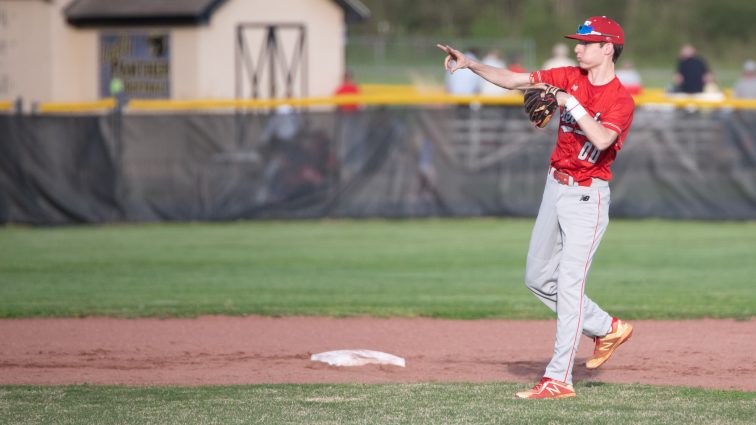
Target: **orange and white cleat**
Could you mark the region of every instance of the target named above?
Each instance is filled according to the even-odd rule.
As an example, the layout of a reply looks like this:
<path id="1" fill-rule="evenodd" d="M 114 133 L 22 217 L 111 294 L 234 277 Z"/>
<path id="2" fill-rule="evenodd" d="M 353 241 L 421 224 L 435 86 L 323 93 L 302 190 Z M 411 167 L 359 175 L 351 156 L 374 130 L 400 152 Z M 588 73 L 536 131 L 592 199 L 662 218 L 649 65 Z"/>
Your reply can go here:
<path id="1" fill-rule="evenodd" d="M 541 381 L 530 390 L 519 392 L 514 395 L 518 398 L 527 399 L 552 399 L 572 397 L 576 396 L 573 386 L 564 382 L 554 380 L 550 378 L 544 377 Z"/>
<path id="2" fill-rule="evenodd" d="M 594 350 L 593 357 L 586 362 L 587 369 L 596 369 L 608 360 L 617 348 L 631 337 L 633 330 L 632 325 L 617 318 L 613 318 L 611 331 L 606 336 L 594 338 L 596 344 Z"/>

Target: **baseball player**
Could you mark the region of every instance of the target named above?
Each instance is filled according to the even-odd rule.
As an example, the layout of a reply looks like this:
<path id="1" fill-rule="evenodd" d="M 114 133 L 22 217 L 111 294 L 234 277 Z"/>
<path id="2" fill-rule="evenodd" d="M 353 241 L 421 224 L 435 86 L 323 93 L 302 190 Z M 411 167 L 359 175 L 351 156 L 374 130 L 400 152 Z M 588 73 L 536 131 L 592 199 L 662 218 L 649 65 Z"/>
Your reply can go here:
<path id="1" fill-rule="evenodd" d="M 531 399 L 574 397 L 575 393 L 572 383 L 572 371 L 581 333 L 595 339 L 594 355 L 585 363 L 588 369 L 597 368 L 610 358 L 616 349 L 632 335 L 632 326 L 626 322 L 612 317 L 584 294 L 585 284 L 592 259 L 607 226 L 610 197 L 609 181 L 612 177 L 610 167 L 625 140 L 633 118 L 634 102 L 615 75 L 615 64 L 624 47 L 624 32 L 618 23 L 604 16 L 596 16 L 588 19 L 566 38 L 578 40 L 574 50 L 579 66 L 557 68 L 526 73 L 517 73 L 484 65 L 469 59 L 457 50 L 445 45 L 437 46 L 446 53 L 445 67 L 450 73 L 462 68 L 469 69 L 490 82 L 509 89 L 525 89 L 525 106 L 531 120 L 539 127 L 545 126 L 558 109 L 560 114 L 557 142 L 551 158 L 542 201 L 532 234 L 526 263 L 525 284 L 538 298 L 557 314 L 557 328 L 553 355 L 540 382 L 531 389 L 517 393 L 516 397 Z"/>

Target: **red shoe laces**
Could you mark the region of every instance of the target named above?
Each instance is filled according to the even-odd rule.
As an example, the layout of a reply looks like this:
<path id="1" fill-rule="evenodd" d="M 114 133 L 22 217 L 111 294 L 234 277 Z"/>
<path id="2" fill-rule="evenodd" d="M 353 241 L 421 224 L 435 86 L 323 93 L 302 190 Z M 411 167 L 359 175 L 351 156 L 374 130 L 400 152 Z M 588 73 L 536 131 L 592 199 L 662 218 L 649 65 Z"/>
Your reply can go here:
<path id="1" fill-rule="evenodd" d="M 533 391 L 535 392 L 539 392 L 542 386 L 546 383 L 550 381 L 552 379 L 545 377 L 543 377 L 539 383 L 535 386 L 533 387 Z"/>

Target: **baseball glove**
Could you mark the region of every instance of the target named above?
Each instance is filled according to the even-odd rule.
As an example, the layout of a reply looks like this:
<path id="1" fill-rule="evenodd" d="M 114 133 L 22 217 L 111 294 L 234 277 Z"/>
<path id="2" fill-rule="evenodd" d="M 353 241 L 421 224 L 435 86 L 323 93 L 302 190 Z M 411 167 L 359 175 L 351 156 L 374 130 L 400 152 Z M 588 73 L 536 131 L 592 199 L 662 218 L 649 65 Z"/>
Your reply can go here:
<path id="1" fill-rule="evenodd" d="M 557 93 L 564 90 L 552 85 L 544 84 L 540 84 L 524 90 L 524 102 L 525 108 L 530 120 L 537 127 L 542 128 L 546 126 L 558 108 Z"/>

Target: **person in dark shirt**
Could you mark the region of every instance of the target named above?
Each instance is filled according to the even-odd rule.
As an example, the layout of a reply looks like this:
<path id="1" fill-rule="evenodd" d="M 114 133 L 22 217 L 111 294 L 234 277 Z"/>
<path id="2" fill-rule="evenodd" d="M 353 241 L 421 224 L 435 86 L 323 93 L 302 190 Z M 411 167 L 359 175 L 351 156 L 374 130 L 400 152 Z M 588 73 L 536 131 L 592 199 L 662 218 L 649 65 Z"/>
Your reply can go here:
<path id="1" fill-rule="evenodd" d="M 675 91 L 681 93 L 694 94 L 703 92 L 705 84 L 713 81 L 713 77 L 705 61 L 697 55 L 695 49 L 692 45 L 686 44 L 681 49 L 677 67 L 677 71 L 674 78 Z"/>

